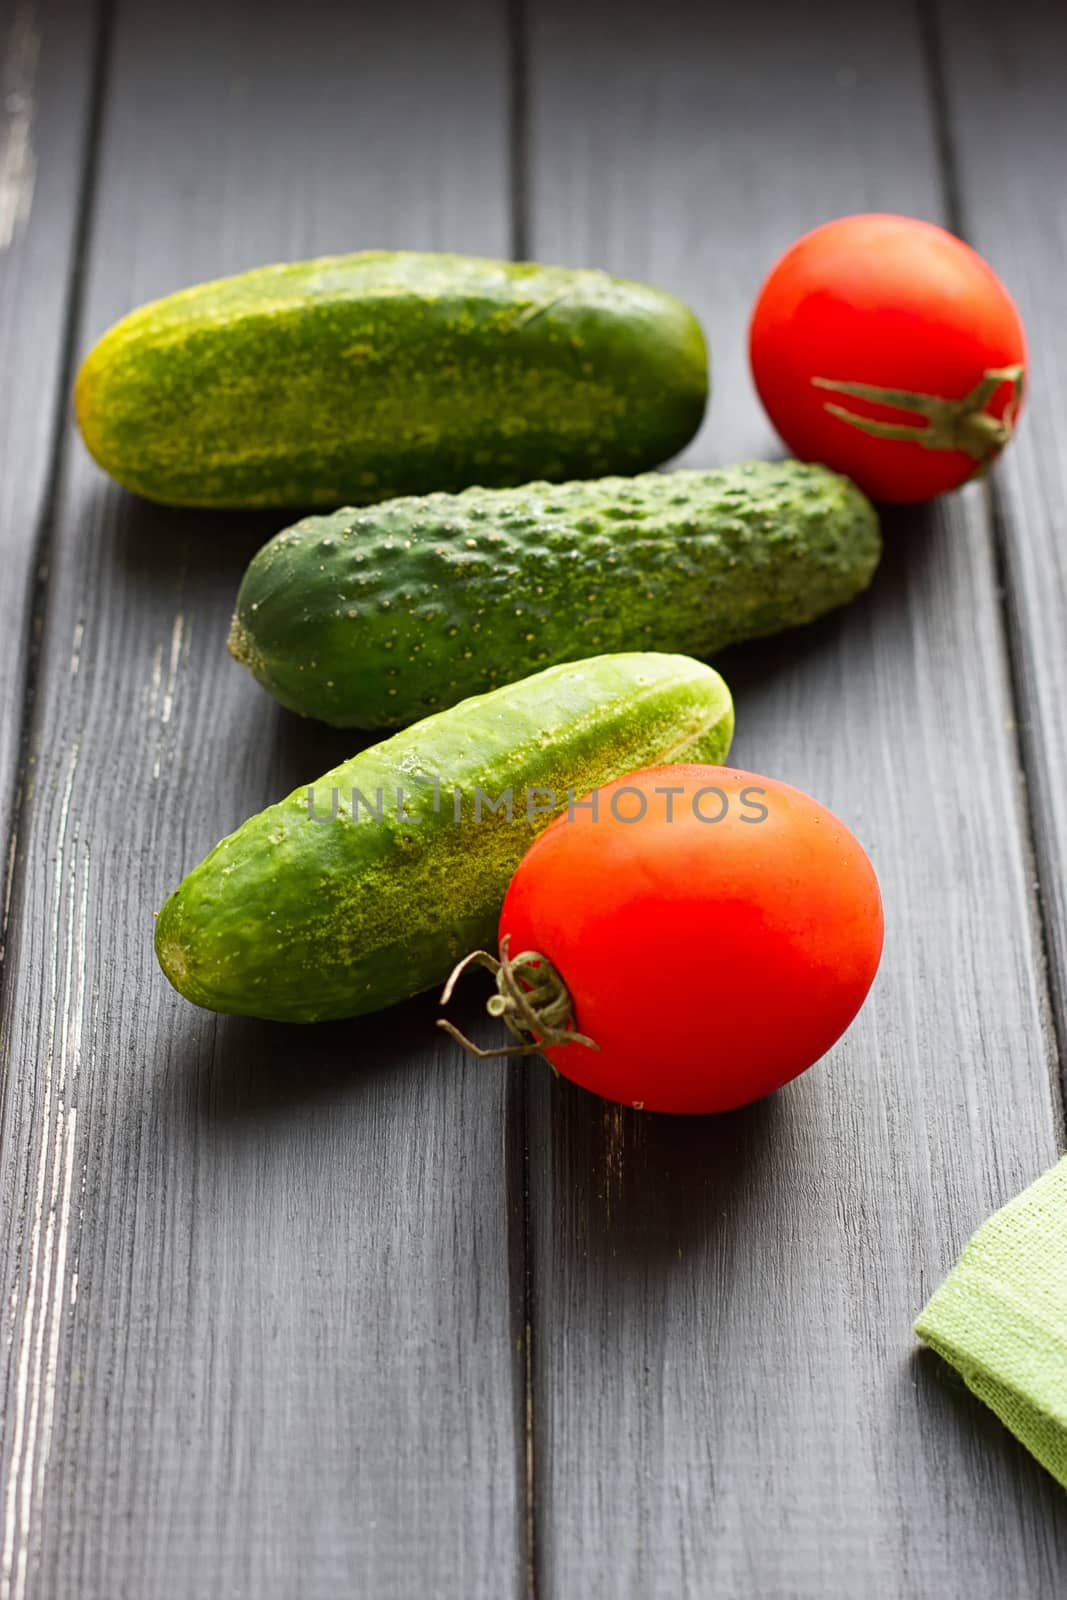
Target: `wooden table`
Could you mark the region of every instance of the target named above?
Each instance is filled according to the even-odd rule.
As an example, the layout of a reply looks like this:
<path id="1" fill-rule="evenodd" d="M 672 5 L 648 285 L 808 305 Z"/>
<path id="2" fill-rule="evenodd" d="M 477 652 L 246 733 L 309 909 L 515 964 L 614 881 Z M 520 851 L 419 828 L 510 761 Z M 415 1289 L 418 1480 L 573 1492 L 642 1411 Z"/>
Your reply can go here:
<path id="1" fill-rule="evenodd" d="M 279 4 L 272 0 L 9 0 L 0 18 L 0 696 L 0 773 L 5 851 L 0 1279 L 4 1486 L 0 1492 L 0 1600 L 414 1600 L 948 1597 L 1003 1600 L 1063 1593 L 1067 1505 L 1052 1481 L 911 1335 L 912 1318 L 981 1219 L 1051 1163 L 1062 1145 L 1067 947 L 1067 191 L 1067 28 L 1047 0 L 890 6 L 476 0 Z M 813 790 L 869 847 L 884 886 L 889 937 L 882 975 L 858 1023 L 818 1069 L 770 1101 L 719 1119 L 668 1119 L 613 1109 L 530 1065 L 474 1064 L 433 1030 L 434 996 L 356 1023 L 298 1029 L 197 1012 L 167 987 L 151 954 L 152 914 L 185 870 L 242 818 L 350 752 L 350 741 L 282 714 L 224 653 L 230 606 L 246 558 L 284 519 L 167 512 L 125 496 L 95 470 L 73 432 L 68 396 L 75 363 L 105 327 L 135 304 L 198 280 L 278 259 L 370 246 L 415 246 L 604 266 L 681 292 L 703 316 L 714 349 L 715 401 L 688 462 L 721 463 L 776 449 L 745 370 L 744 324 L 761 277 L 792 238 L 827 217 L 871 208 L 940 218 L 983 249 L 1017 295 L 1033 339 L 1033 387 L 1021 436 L 993 477 L 923 513 L 887 515 L 885 564 L 869 597 L 821 625 L 723 658 L 739 709 L 733 760 Z M 478 1030 L 476 992 L 459 1018 Z"/>

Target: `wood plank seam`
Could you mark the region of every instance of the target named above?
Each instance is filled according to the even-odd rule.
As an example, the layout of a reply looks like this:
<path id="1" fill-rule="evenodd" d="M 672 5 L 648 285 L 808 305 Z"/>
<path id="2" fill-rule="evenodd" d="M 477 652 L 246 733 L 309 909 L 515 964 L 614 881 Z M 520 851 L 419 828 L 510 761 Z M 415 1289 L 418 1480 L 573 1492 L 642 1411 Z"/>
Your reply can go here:
<path id="1" fill-rule="evenodd" d="M 57 862 L 53 921 L 60 915 L 64 891 L 70 888 L 67 954 L 63 973 L 53 969 L 43 1072 L 41 1117 L 52 1134 L 41 1139 L 35 1171 L 26 1166 L 22 1214 L 30 1219 L 25 1240 L 17 1248 L 28 1260 L 25 1314 L 16 1322 L 18 1349 L 13 1353 L 14 1391 L 4 1399 L 4 1431 L 11 1430 L 10 1457 L 0 1508 L 0 1595 L 5 1600 L 25 1600 L 38 1507 L 42 1499 L 53 1431 L 60 1335 L 67 1287 L 66 1268 L 73 1198 L 77 1109 L 69 1095 L 81 1056 L 86 977 L 85 942 L 90 862 L 76 822 L 69 828 L 71 863 Z M 112 0 L 99 0 L 94 34 L 84 149 L 61 342 L 61 370 L 40 516 L 33 534 L 33 557 L 24 631 L 24 668 L 18 703 L 19 739 L 9 807 L 10 827 L 4 859 L 0 937 L 0 1015 L 5 1015 L 10 980 L 4 961 L 10 917 L 21 910 L 18 840 L 24 824 L 38 707 L 37 688 L 48 617 L 49 580 L 60 490 L 70 434 L 69 402 L 84 294 L 84 279 L 107 86 Z M 65 851 L 78 749 L 74 746 L 63 807 L 60 848 Z M 6 1124 L 7 1075 L 0 1062 L 0 1129 Z M 60 948 L 58 931 L 53 939 L 53 958 Z M 59 1078 L 53 1081 L 58 1056 Z"/>
<path id="2" fill-rule="evenodd" d="M 521 1307 L 517 1337 L 517 1358 L 513 1369 L 519 1412 L 517 1434 L 522 1443 L 518 1474 L 522 1500 L 519 1510 L 520 1539 L 525 1563 L 520 1586 L 527 1600 L 536 1600 L 541 1587 L 535 1486 L 536 1434 L 533 1329 L 533 1260 L 531 1214 L 530 1129 L 531 1121 L 529 1079 L 524 1062 L 513 1068 L 512 1089 L 506 1102 L 511 1134 L 520 1156 L 514 1169 L 519 1173 L 520 1239 L 521 1261 L 515 1264 L 512 1290 Z M 508 102 L 508 171 L 510 194 L 510 255 L 519 262 L 528 258 L 530 229 L 528 175 L 529 143 L 528 54 L 528 22 L 526 0 L 507 0 L 509 93 Z"/>
<path id="3" fill-rule="evenodd" d="M 1025 713 L 1023 655 L 1025 645 L 1021 608 L 1008 547 L 1008 519 L 1004 498 L 994 476 L 985 480 L 983 512 L 989 528 L 994 564 L 997 608 L 1012 716 L 1010 739 L 1014 748 L 1030 890 L 1029 898 L 1034 937 L 1043 968 L 1040 990 L 1043 1000 L 1053 1106 L 1056 1111 L 1056 1137 L 1060 1151 L 1067 1149 L 1067 980 L 1054 959 L 1054 936 L 1045 887 L 1057 867 L 1043 846 L 1036 795 L 1037 752 L 1030 723 Z M 946 67 L 946 40 L 936 0 L 918 0 L 919 26 L 930 87 L 930 103 L 946 224 L 960 238 L 969 239 Z"/>
<path id="4" fill-rule="evenodd" d="M 525 260 L 529 253 L 529 203 L 528 180 L 529 127 L 528 81 L 529 63 L 526 0 L 508 0 L 509 77 L 509 175 L 511 194 L 511 255 L 514 260 Z"/>
<path id="5" fill-rule="evenodd" d="M 1024 636 L 1019 600 L 1007 548 L 1008 523 L 1003 496 L 994 481 L 987 485 L 987 503 L 992 532 L 991 540 L 1013 718 L 1012 739 L 1016 747 L 1021 791 L 1020 811 L 1024 822 L 1028 872 L 1031 883 L 1035 942 L 1040 953 L 1043 971 L 1041 991 L 1045 998 L 1051 1055 L 1049 1064 L 1053 1102 L 1057 1115 L 1057 1141 L 1060 1151 L 1067 1150 L 1067 981 L 1054 958 L 1054 935 L 1046 888 L 1057 868 L 1057 862 L 1043 843 L 1044 831 L 1039 827 L 1036 741 L 1040 736 L 1026 715 L 1022 688 L 1025 678 L 1022 663 Z"/>
<path id="6" fill-rule="evenodd" d="M 4 964 L 16 878 L 16 855 L 26 791 L 26 779 L 32 743 L 37 682 L 46 628 L 51 551 L 69 431 L 70 402 L 84 290 L 84 278 L 106 90 L 106 71 L 114 0 L 97 0 L 97 14 L 83 164 L 79 185 L 80 198 L 65 306 L 62 340 L 62 368 L 47 471 L 45 494 L 33 541 L 34 555 L 24 631 L 24 673 L 17 706 L 19 725 L 18 756 L 13 774 L 8 813 L 11 820 L 3 859 L 0 901 L 0 1015 L 6 990 Z M 0 1078 L 0 1122 L 2 1126 L 4 1083 Z"/>

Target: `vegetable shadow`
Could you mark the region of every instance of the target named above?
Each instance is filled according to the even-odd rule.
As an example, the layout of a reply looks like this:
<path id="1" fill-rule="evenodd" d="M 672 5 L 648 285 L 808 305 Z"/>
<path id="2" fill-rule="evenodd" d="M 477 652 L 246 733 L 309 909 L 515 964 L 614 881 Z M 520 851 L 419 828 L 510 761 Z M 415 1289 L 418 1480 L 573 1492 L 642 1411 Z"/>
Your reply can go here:
<path id="1" fill-rule="evenodd" d="M 412 1071 L 439 1070 L 443 1036 L 435 1027 L 438 995 L 433 990 L 396 1006 L 364 1017 L 305 1025 L 232 1017 L 217 1017 L 209 1050 L 190 1050 L 184 1068 L 196 1076 L 197 1090 L 189 1108 L 196 1120 L 213 1124 L 282 1123 L 306 1109 L 325 1102 L 351 1111 L 387 1090 L 391 1080 L 400 1088 Z"/>
<path id="2" fill-rule="evenodd" d="M 860 637 L 905 619 L 909 606 L 909 594 L 923 589 L 927 582 L 925 572 L 935 558 L 940 540 L 959 536 L 959 530 L 950 527 L 934 507 L 879 506 L 878 510 L 883 534 L 883 556 L 869 588 L 857 599 L 813 622 L 772 636 L 733 645 L 711 657 L 713 663 L 723 674 L 737 701 L 750 703 L 764 693 L 773 693 L 781 680 L 791 675 L 817 674 L 824 658 L 831 667 L 848 633 Z"/>
<path id="3" fill-rule="evenodd" d="M 98 530 L 104 547 L 100 555 L 137 588 L 169 591 L 179 573 L 188 594 L 203 597 L 223 591 L 232 598 L 249 561 L 258 549 L 298 515 L 272 511 L 223 512 L 159 505 L 134 495 L 105 480 L 87 488 L 81 497 L 83 521 Z"/>
<path id="4" fill-rule="evenodd" d="M 702 1116 L 646 1112 L 607 1102 L 553 1075 L 536 1057 L 526 1065 L 535 1076 L 530 1083 L 531 1190 L 534 1228 L 552 1228 L 544 1247 L 597 1265 L 606 1277 L 692 1271 L 686 1256 L 720 1254 L 745 1235 L 746 1217 L 775 1182 L 775 1169 L 793 1144 L 794 1095 L 790 1087 L 737 1110 Z"/>
<path id="5" fill-rule="evenodd" d="M 256 686 L 257 691 L 248 708 L 251 736 L 262 740 L 271 750 L 269 788 L 271 799 L 277 799 L 298 787 L 315 781 L 323 774 L 367 748 L 390 736 L 391 730 L 369 730 L 339 728 L 291 712 L 279 705 L 264 691 Z"/>
<path id="6" fill-rule="evenodd" d="M 938 1462 L 938 1475 L 954 1475 L 960 1470 L 956 1457 L 962 1457 L 974 1494 L 988 1494 L 1005 1504 L 1026 1504 L 1032 1508 L 1036 1526 L 1049 1531 L 1061 1560 L 1067 1557 L 1067 1499 L 1054 1480 L 986 1405 L 968 1389 L 961 1376 L 926 1345 L 914 1349 L 907 1368 L 923 1413 L 923 1439 L 942 1457 L 951 1446 L 952 1460 Z"/>

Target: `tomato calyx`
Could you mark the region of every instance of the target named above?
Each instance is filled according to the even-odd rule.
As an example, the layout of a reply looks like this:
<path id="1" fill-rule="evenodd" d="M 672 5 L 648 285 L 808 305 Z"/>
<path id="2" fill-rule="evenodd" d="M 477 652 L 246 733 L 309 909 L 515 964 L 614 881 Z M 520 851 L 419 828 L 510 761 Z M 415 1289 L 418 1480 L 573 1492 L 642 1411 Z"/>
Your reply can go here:
<path id="1" fill-rule="evenodd" d="M 961 399 L 948 399 L 938 396 L 816 376 L 810 380 L 814 386 L 844 396 L 916 413 L 925 419 L 922 423 L 893 423 L 870 418 L 833 401 L 826 401 L 823 408 L 831 415 L 875 438 L 914 442 L 929 450 L 963 451 L 975 460 L 979 470 L 990 462 L 1012 438 L 1017 411 L 1023 395 L 1025 368 L 1022 363 L 986 370 L 978 383 Z M 995 417 L 984 409 L 997 391 L 1004 383 L 1012 384 L 1012 394 L 1001 418 Z"/>
<path id="2" fill-rule="evenodd" d="M 517 1043 L 494 1049 L 483 1049 L 468 1039 L 449 1021 L 438 1018 L 437 1025 L 478 1060 L 516 1055 L 544 1054 L 545 1048 L 565 1044 L 579 1044 L 598 1051 L 596 1042 L 576 1030 L 571 997 L 562 977 L 544 955 L 530 950 L 510 958 L 508 950 L 510 935 L 505 935 L 501 942 L 499 959 L 483 949 L 472 951 L 458 963 L 450 975 L 441 996 L 441 1006 L 449 1002 L 459 977 L 472 965 L 480 965 L 493 974 L 498 991 L 485 1003 L 488 1014 L 503 1021 Z"/>

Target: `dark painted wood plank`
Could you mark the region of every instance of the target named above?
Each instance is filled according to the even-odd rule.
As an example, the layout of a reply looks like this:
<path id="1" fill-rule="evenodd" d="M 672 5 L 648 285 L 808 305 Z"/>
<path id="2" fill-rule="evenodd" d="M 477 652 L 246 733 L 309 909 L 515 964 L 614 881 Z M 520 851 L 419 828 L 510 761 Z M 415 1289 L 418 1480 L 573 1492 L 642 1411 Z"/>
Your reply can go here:
<path id="1" fill-rule="evenodd" d="M 35 635 L 32 619 L 36 579 L 38 607 L 43 603 L 47 564 L 47 520 L 53 436 L 64 373 L 65 337 L 96 53 L 96 6 L 80 0 L 17 1 L 0 12 L 0 368 L 4 379 L 0 402 L 0 857 L 0 883 L 8 880 L 9 836 L 20 730 L 20 712 Z M 0 949 L 3 944 L 3 913 L 0 909 Z"/>
<path id="2" fill-rule="evenodd" d="M 972 7 L 943 0 L 938 28 L 962 231 L 1003 276 L 1020 307 L 1031 340 L 1031 389 L 1019 436 L 997 470 L 992 490 L 1002 527 L 1002 551 L 1017 690 L 1020 733 L 1036 828 L 1036 847 L 1063 1055 L 1067 1028 L 1067 714 L 1067 411 L 1067 338 L 1062 268 L 1067 247 L 1067 192 L 1064 187 L 1062 154 L 1067 137 L 1067 10 L 1037 0 L 1012 8 L 1009 27 L 1002 9 L 984 0 Z"/>
<path id="3" fill-rule="evenodd" d="M 936 1362 L 916 1357 L 910 1322 L 975 1225 L 1056 1156 L 1049 1038 L 988 517 L 981 491 L 970 491 L 926 516 L 893 516 L 884 568 L 866 601 L 800 636 L 734 653 L 722 663 L 738 696 L 735 762 L 794 781 L 831 805 L 868 845 L 883 882 L 889 931 L 883 973 L 858 1025 L 821 1067 L 770 1102 L 716 1121 L 668 1120 L 610 1108 L 529 1069 L 537 1561 L 542 1596 L 897 1597 L 904 1594 L 1053 1595 L 1067 1551 L 1067 1516 L 1055 1486 L 979 1407 L 956 1394 Z M 905 13 L 843 4 L 714 8 L 633 3 L 538 9 L 530 41 L 530 237 L 534 253 L 651 277 L 690 298 L 709 327 L 719 377 L 709 423 L 689 459 L 719 462 L 775 448 L 747 379 L 743 338 L 753 295 L 776 254 L 803 230 L 833 215 L 878 207 L 938 217 L 942 206 L 923 52 Z"/>
<path id="4" fill-rule="evenodd" d="M 152 913 L 183 872 L 242 817 L 335 762 L 352 744 L 282 715 L 225 655 L 226 624 L 243 562 L 280 521 L 166 513 L 108 487 L 71 436 L 67 438 L 35 748 L 15 904 L 14 971 L 3 1029 L 9 1086 L 0 1169 L 8 1416 L 6 1505 L 13 1600 L 29 1595 L 336 1600 L 337 1595 L 508 1595 L 522 1583 L 521 1420 L 512 1379 L 517 1327 L 509 1284 L 517 1235 L 504 1119 L 506 1080 L 437 1047 L 432 1002 L 356 1025 L 308 1030 L 270 1027 L 198 1013 L 167 988 L 152 958 Z M 434 6 L 159 3 L 128 2 L 117 13 L 79 346 L 83 348 L 129 306 L 192 281 L 270 260 L 362 246 L 422 245 L 508 253 L 506 32 L 491 0 L 462 0 L 439 31 Z"/>

